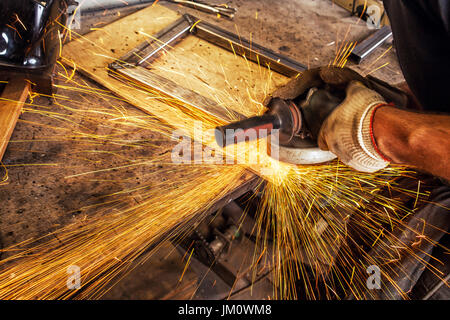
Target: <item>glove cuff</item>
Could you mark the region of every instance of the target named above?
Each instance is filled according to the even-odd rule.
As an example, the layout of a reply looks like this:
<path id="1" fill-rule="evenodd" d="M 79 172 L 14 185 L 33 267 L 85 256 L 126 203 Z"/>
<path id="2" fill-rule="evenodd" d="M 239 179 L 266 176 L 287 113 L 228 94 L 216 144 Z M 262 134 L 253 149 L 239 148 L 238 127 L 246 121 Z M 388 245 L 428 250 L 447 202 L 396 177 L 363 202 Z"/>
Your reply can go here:
<path id="1" fill-rule="evenodd" d="M 380 107 L 388 105 L 384 103 L 375 102 L 367 107 L 364 111 L 360 120 L 358 131 L 358 141 L 361 147 L 367 154 L 371 158 L 376 161 L 384 162 L 387 165 L 391 160 L 381 153 L 378 147 L 375 139 L 373 133 L 373 121 L 376 110 Z"/>

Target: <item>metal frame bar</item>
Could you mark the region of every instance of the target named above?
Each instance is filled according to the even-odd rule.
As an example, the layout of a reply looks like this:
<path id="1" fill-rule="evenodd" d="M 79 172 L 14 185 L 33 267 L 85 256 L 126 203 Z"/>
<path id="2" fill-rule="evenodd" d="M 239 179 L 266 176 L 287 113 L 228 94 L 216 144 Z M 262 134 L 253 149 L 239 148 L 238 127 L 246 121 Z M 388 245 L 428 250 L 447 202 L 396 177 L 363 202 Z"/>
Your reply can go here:
<path id="1" fill-rule="evenodd" d="M 390 26 L 384 26 L 375 32 L 355 47 L 350 56 L 352 60 L 359 64 L 360 63 L 371 54 L 374 50 L 380 46 L 392 37 L 392 31 Z"/>
<path id="2" fill-rule="evenodd" d="M 237 112 L 232 118 L 230 113 L 213 101 L 189 89 L 180 86 L 168 79 L 157 75 L 143 66 L 150 65 L 163 51 L 168 50 L 188 35 L 194 35 L 213 44 L 242 56 L 263 66 L 289 77 L 294 76 L 307 69 L 303 64 L 282 55 L 277 54 L 270 50 L 211 24 L 199 20 L 188 14 L 187 13 L 167 27 L 163 29 L 149 39 L 109 65 L 111 76 L 115 77 L 120 76 L 138 83 L 151 89 L 159 91 L 164 95 L 178 100 L 197 109 L 226 121 L 231 120 L 234 116 L 241 117 Z"/>

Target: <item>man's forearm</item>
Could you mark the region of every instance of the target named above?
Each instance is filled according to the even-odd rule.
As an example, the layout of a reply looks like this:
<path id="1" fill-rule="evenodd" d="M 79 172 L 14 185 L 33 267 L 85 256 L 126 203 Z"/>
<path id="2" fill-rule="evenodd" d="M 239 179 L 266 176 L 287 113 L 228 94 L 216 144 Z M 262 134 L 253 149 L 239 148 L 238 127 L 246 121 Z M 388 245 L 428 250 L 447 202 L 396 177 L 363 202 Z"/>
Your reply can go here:
<path id="1" fill-rule="evenodd" d="M 448 161 L 450 156 L 450 116 L 444 115 L 434 115 L 418 113 L 387 106 L 376 109 L 373 120 L 373 134 L 377 145 L 381 153 L 395 163 L 409 165 L 428 172 L 434 175 L 450 180 L 450 165 Z"/>

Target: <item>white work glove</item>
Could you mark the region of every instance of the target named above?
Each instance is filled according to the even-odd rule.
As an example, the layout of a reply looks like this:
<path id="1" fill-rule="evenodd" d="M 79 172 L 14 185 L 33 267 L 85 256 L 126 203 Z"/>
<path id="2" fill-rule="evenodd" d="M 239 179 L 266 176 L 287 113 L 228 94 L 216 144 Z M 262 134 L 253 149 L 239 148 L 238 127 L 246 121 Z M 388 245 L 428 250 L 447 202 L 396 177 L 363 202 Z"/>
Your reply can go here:
<path id="1" fill-rule="evenodd" d="M 389 163 L 386 158 L 379 153 L 372 135 L 372 115 L 378 106 L 387 104 L 382 97 L 376 92 L 367 88 L 361 82 L 355 81 L 351 81 L 347 87 L 345 100 L 330 114 L 321 127 L 318 140 L 319 147 L 323 150 L 329 150 L 339 157 L 342 162 L 359 171 L 372 173 L 386 167 Z"/>

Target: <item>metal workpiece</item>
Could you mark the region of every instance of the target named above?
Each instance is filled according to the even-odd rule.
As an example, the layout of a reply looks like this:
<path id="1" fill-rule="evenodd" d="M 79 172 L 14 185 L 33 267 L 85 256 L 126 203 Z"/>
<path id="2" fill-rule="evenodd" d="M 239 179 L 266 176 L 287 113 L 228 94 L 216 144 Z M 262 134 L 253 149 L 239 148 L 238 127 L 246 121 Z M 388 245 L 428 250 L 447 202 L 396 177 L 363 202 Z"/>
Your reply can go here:
<path id="1" fill-rule="evenodd" d="M 155 3 L 155 0 L 126 0 L 128 1 L 116 0 L 78 0 L 77 7 L 80 11 L 82 15 L 90 13 L 95 13 L 101 11 L 117 9 L 133 6 L 146 6 Z M 199 11 L 222 16 L 229 19 L 233 19 L 237 9 L 223 4 L 215 4 L 197 0 L 166 0 L 169 2 L 195 9 Z"/>
<path id="2" fill-rule="evenodd" d="M 319 149 L 315 140 L 304 129 L 304 121 L 302 113 L 293 101 L 287 101 L 280 99 L 272 99 L 268 106 L 268 111 L 265 115 L 245 119 L 241 114 L 235 114 L 231 116 L 227 110 L 213 101 L 193 91 L 178 85 L 170 80 L 153 73 L 145 67 L 151 67 L 151 62 L 158 57 L 160 53 L 168 50 L 179 41 L 188 35 L 193 35 L 254 62 L 289 77 L 295 76 L 307 69 L 303 64 L 282 55 L 277 54 L 270 50 L 211 24 L 199 20 L 187 13 L 160 32 L 110 65 L 110 75 L 118 78 L 122 77 L 162 93 L 164 97 L 169 97 L 228 122 L 237 119 L 244 119 L 215 129 L 216 141 L 220 146 L 237 143 L 247 140 L 260 139 L 277 131 L 277 145 L 269 150 L 276 150 L 277 154 L 272 156 L 284 162 L 308 164 L 324 162 L 336 158 L 331 152 L 324 152 Z M 233 131 L 231 140 L 227 133 Z"/>
<path id="3" fill-rule="evenodd" d="M 379 29 L 374 33 L 357 45 L 351 53 L 350 58 L 359 64 L 363 60 L 369 56 L 373 51 L 384 43 L 388 40 L 392 38 L 392 32 L 391 27 L 386 25 Z"/>
<path id="4" fill-rule="evenodd" d="M 197 93 L 181 86 L 166 78 L 159 76 L 147 69 L 160 54 L 168 50 L 188 35 L 196 36 L 240 56 L 244 56 L 249 60 L 256 62 L 260 65 L 290 77 L 306 70 L 305 66 L 287 57 L 276 54 L 272 51 L 227 31 L 199 20 L 191 15 L 185 14 L 167 27 L 163 29 L 149 39 L 109 65 L 109 75 L 119 79 L 127 79 L 146 87 L 161 92 L 164 96 L 173 98 L 183 103 L 191 106 L 225 121 L 245 118 L 237 112 L 232 113 L 212 100 Z"/>
<path id="5" fill-rule="evenodd" d="M 147 45 L 145 49 L 139 52 L 139 57 L 136 53 L 131 58 L 132 60 L 136 59 L 137 60 L 135 64 L 138 66 L 147 63 L 151 63 L 152 59 L 159 53 L 166 49 L 170 49 L 170 47 L 174 45 L 179 41 L 185 36 L 189 34 L 190 28 L 191 30 L 192 21 L 188 19 L 181 19 L 176 21 L 177 22 L 164 30 L 163 30 L 161 34 L 156 36 L 155 39 L 151 39 L 151 42 Z"/>
<path id="6" fill-rule="evenodd" d="M 145 63 L 149 64 L 153 59 L 157 58 L 158 54 L 166 50 L 188 35 L 191 34 L 238 55 L 243 56 L 252 61 L 286 76 L 291 77 L 307 69 L 306 66 L 294 60 L 282 55 L 277 54 L 270 50 L 211 24 L 201 21 L 187 13 L 173 23 L 159 32 L 153 37 L 137 47 L 110 65 L 110 68 L 117 70 L 124 67 L 129 67 L 141 65 Z"/>
<path id="7" fill-rule="evenodd" d="M 135 6 L 140 6 L 138 5 L 145 6 L 151 4 L 155 2 L 155 0 L 126 0 L 128 1 L 118 0 L 77 0 L 77 10 L 79 10 L 82 15 L 90 13 L 94 13 L 101 12 L 107 10 L 119 9 L 121 8 Z"/>

